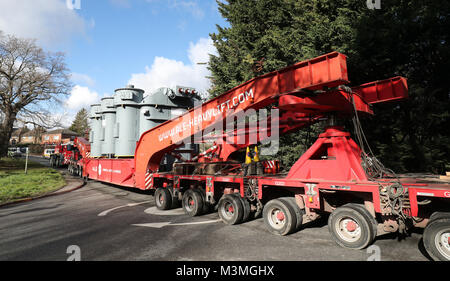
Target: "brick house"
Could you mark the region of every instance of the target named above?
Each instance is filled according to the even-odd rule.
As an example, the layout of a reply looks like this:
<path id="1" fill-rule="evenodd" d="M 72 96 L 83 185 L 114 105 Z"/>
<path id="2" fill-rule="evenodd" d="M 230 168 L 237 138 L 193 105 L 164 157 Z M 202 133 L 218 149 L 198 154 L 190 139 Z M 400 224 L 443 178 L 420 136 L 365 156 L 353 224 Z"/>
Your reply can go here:
<path id="1" fill-rule="evenodd" d="M 34 131 L 30 131 L 28 132 L 23 134 L 20 141 L 21 144 L 31 144 L 38 143 L 36 136 Z"/>
<path id="2" fill-rule="evenodd" d="M 40 144 L 42 134 L 46 131 L 43 128 L 39 127 L 32 130 L 31 131 L 23 128 L 16 129 L 15 132 L 14 130 L 10 139 L 10 144 L 14 145 L 21 144 Z"/>
<path id="3" fill-rule="evenodd" d="M 79 135 L 78 134 L 68 129 L 56 129 L 58 130 L 54 130 L 43 133 L 42 136 L 41 143 L 44 144 L 52 144 L 63 143 L 67 143 L 74 140 L 74 138 Z"/>

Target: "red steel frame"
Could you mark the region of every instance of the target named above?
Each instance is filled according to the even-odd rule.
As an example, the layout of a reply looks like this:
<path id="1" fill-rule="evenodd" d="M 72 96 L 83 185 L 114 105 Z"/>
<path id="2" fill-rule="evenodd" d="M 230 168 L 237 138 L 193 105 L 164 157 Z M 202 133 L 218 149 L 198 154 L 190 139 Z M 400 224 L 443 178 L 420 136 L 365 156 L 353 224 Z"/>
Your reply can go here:
<path id="1" fill-rule="evenodd" d="M 405 78 L 399 77 L 369 83 L 352 88 L 352 93 L 338 86 L 348 83 L 346 57 L 339 53 L 333 52 L 250 80 L 218 97 L 210 100 L 175 119 L 166 122 L 144 133 L 137 144 L 135 158 L 125 159 L 98 159 L 84 158 L 80 164 L 84 166 L 83 175 L 93 179 L 141 189 L 152 189 L 170 184 L 174 190 L 179 190 L 183 181 L 197 181 L 205 184 L 207 193 L 213 193 L 216 184 L 238 184 L 240 194 L 244 197 L 244 178 L 257 178 L 260 200 L 267 188 L 292 187 L 304 190 L 301 195 L 307 207 L 313 209 L 322 209 L 319 190 L 331 190 L 363 192 L 371 195 L 374 211 L 380 213 L 380 186 L 391 184 L 389 180 L 375 182 L 368 179 L 361 165 L 361 150 L 348 133 L 337 127 L 329 127 L 291 168 L 287 176 L 283 177 L 271 176 L 249 176 L 235 175 L 221 176 L 199 175 L 179 175 L 158 172 L 159 163 L 165 153 L 169 153 L 177 147 L 179 141 L 191 138 L 196 134 L 202 133 L 231 115 L 251 108 L 259 109 L 278 101 L 278 107 L 282 113 L 279 119 L 280 134 L 291 132 L 312 124 L 330 112 L 339 115 L 351 115 L 355 107 L 359 113 L 373 114 L 370 104 L 399 100 L 407 97 L 407 86 Z M 417 195 L 450 198 L 450 188 L 445 186 L 419 183 L 411 180 L 402 182 L 409 192 L 412 216 L 418 216 Z M 233 145 L 223 142 L 219 145 L 218 160 L 228 160 L 229 154 L 249 144 L 245 140 L 243 145 Z M 230 133 L 236 138 L 244 138 L 253 132 L 256 128 L 246 128 Z M 198 120 L 198 116 L 207 114 L 211 117 Z M 215 138 L 225 139 L 226 134 Z"/>

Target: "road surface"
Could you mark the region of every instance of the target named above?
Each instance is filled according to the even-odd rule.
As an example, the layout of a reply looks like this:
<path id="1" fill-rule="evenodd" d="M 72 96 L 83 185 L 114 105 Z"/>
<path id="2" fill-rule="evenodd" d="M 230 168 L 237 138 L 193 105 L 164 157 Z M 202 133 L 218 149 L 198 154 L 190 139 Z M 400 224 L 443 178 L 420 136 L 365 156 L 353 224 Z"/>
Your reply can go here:
<path id="1" fill-rule="evenodd" d="M 153 194 L 91 181 L 86 186 L 73 192 L 0 208 L 0 260 L 67 260 L 73 257 L 74 249 L 81 260 L 117 260 L 212 261 L 244 261 L 248 260 L 269 261 L 303 260 L 326 261 L 359 261 L 372 260 L 377 257 L 384 261 L 428 261 L 422 244 L 420 232 L 400 241 L 394 236 L 379 237 L 371 248 L 363 250 L 352 250 L 341 248 L 332 241 L 328 231 L 325 218 L 294 234 L 283 237 L 270 234 L 265 228 L 261 218 L 240 225 L 230 226 L 220 222 L 217 212 L 194 218 L 184 215 L 182 210 L 159 211 L 154 207 Z"/>

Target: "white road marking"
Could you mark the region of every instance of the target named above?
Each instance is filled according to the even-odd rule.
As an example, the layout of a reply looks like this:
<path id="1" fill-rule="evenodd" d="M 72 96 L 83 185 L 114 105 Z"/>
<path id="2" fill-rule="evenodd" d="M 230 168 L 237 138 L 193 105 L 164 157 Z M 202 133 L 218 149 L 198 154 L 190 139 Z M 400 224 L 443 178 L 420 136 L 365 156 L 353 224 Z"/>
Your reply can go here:
<path id="1" fill-rule="evenodd" d="M 170 210 L 162 210 L 156 209 L 158 208 L 154 206 L 154 207 L 147 208 L 147 209 L 143 211 L 147 214 L 154 215 L 167 215 L 171 216 L 178 215 L 183 215 L 185 214 L 183 209 L 181 208 L 174 209 Z"/>
<path id="2" fill-rule="evenodd" d="M 147 201 L 136 203 L 131 203 L 124 205 L 109 209 L 102 212 L 97 215 L 99 216 L 105 216 L 112 211 L 122 208 L 127 207 L 132 207 L 143 204 L 149 203 L 153 201 L 153 200 L 151 201 Z"/>
<path id="3" fill-rule="evenodd" d="M 179 223 L 163 222 L 153 223 L 135 224 L 131 224 L 134 226 L 138 226 L 156 228 L 161 228 L 167 226 L 180 226 L 189 225 L 206 224 L 219 222 L 222 220 L 220 219 L 216 219 L 218 220 L 214 220 L 195 222 Z"/>

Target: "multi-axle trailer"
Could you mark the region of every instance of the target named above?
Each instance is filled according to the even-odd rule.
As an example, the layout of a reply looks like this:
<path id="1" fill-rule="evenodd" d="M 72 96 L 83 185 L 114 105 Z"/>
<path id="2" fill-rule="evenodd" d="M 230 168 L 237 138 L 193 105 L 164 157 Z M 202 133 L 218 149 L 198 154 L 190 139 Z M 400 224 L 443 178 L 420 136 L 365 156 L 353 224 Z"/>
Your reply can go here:
<path id="1" fill-rule="evenodd" d="M 359 117 L 373 114 L 372 104 L 405 99 L 408 94 L 406 79 L 399 77 L 369 83 L 356 87 L 348 87 L 346 56 L 333 52 L 250 80 L 239 86 L 143 133 L 137 143 L 134 158 L 106 157 L 90 157 L 89 142 L 82 138 L 75 139 L 75 145 L 83 158 L 70 164 L 71 171 L 85 178 L 144 190 L 153 189 L 156 206 L 164 211 L 181 205 L 187 215 L 197 216 L 215 209 L 224 223 L 237 224 L 262 215 L 269 231 L 279 235 L 286 235 L 298 230 L 305 224 L 327 214 L 329 230 L 334 240 L 343 247 L 361 249 L 372 243 L 376 236 L 396 232 L 405 233 L 412 227 L 425 228 L 423 237 L 424 245 L 431 257 L 436 260 L 450 260 L 450 185 L 412 178 L 400 177 L 383 167 L 379 161 L 363 149 L 364 136 L 359 124 Z M 286 173 L 281 173 L 277 161 L 244 162 L 236 160 L 236 154 L 251 145 L 276 141 L 278 136 L 297 131 L 320 121 L 326 122 L 326 128 L 316 141 Z M 160 171 L 161 160 L 168 154 L 176 156 L 175 152 L 183 143 L 213 142 L 209 149 L 187 161 L 179 156 L 171 171 Z M 337 122 L 342 118 L 353 118 L 359 146 Z M 260 114 L 256 122 L 244 122 L 252 112 L 269 108 L 273 114 Z"/>

